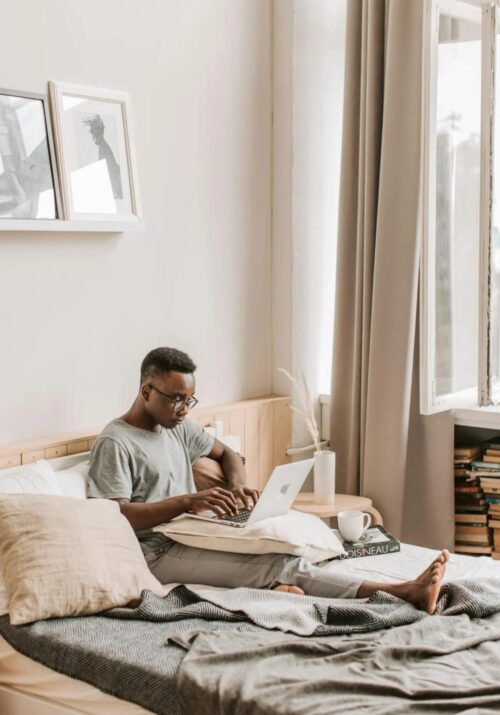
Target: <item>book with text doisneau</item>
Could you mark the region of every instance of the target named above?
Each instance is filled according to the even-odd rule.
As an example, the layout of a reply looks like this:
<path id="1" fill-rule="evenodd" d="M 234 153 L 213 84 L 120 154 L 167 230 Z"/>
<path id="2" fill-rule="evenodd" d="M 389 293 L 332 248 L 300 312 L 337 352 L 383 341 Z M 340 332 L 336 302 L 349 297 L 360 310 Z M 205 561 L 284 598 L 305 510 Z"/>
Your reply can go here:
<path id="1" fill-rule="evenodd" d="M 344 559 L 378 555 L 399 552 L 400 550 L 400 542 L 381 525 L 375 525 L 368 528 L 359 541 L 350 543 L 344 540 L 337 529 L 331 529 L 342 543 L 346 553 L 335 557 L 335 559 Z"/>

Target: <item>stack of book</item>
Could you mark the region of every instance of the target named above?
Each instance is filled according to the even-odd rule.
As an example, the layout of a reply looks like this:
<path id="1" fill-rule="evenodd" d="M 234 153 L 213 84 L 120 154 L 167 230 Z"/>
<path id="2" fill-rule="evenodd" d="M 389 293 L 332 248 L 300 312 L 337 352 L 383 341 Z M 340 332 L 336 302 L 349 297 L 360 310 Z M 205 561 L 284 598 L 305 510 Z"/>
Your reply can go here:
<path id="1" fill-rule="evenodd" d="M 483 458 L 481 468 L 479 472 L 481 485 L 487 505 L 488 511 L 488 524 L 490 528 L 493 544 L 492 557 L 496 559 L 500 559 L 500 442 L 498 439 L 487 443 Z"/>
<path id="2" fill-rule="evenodd" d="M 482 447 L 464 447 L 455 447 L 454 461 L 455 483 L 455 549 L 457 553 L 469 554 L 490 555 L 492 551 L 490 530 L 488 526 L 488 507 L 481 483 L 481 477 L 485 470 L 490 473 L 488 465 L 483 469 L 484 463 L 481 459 Z M 498 467 L 500 477 L 500 463 Z"/>

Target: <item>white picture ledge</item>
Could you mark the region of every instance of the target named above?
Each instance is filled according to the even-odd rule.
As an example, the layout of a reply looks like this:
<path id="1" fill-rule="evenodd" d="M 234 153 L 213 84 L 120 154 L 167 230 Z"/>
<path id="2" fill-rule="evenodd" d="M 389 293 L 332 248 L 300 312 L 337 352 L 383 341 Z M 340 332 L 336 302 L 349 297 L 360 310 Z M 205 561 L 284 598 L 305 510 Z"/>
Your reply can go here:
<path id="1" fill-rule="evenodd" d="M 50 220 L 9 219 L 0 221 L 0 234 L 3 232 L 40 232 L 97 232 L 120 233 L 131 231 L 141 232 L 145 230 L 145 223 L 139 220 L 135 221 L 131 220 L 120 221 L 116 220 Z"/>

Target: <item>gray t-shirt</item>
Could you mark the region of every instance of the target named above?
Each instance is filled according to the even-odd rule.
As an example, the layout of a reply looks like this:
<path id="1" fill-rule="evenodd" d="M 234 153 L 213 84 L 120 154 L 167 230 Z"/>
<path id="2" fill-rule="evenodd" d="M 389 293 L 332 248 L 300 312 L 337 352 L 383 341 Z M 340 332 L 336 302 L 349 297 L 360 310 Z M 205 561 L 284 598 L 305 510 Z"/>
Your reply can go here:
<path id="1" fill-rule="evenodd" d="M 88 497 L 107 498 L 123 498 L 135 502 L 152 502 L 179 495 L 196 492 L 192 468 L 192 463 L 211 452 L 214 442 L 214 438 L 188 419 L 171 430 L 162 428 L 158 433 L 136 428 L 119 418 L 110 422 L 96 440 L 91 453 L 87 493 Z M 142 539 L 146 532 L 141 532 L 137 535 Z"/>

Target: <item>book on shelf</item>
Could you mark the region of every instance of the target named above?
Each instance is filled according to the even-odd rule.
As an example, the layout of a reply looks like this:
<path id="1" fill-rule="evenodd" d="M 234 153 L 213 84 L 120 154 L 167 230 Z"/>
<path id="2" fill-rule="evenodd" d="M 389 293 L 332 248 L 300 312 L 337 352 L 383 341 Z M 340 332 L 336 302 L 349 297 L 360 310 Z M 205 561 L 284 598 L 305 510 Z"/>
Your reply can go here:
<path id="1" fill-rule="evenodd" d="M 467 467 L 463 467 L 459 468 L 455 467 L 454 472 L 454 474 L 455 478 L 460 477 L 466 477 L 471 474 L 471 470 Z"/>
<path id="2" fill-rule="evenodd" d="M 466 544 L 455 544 L 455 553 L 468 554 L 491 555 L 493 547 L 489 546 Z"/>
<path id="3" fill-rule="evenodd" d="M 455 513 L 455 524 L 468 524 L 476 526 L 484 526 L 488 525 L 488 516 L 486 513 L 482 514 Z"/>
<path id="4" fill-rule="evenodd" d="M 484 514 L 488 512 L 488 508 L 485 503 L 481 504 L 473 505 L 463 505 L 456 502 L 455 505 L 455 513 L 458 514 L 464 513 L 479 514 Z"/>
<path id="5" fill-rule="evenodd" d="M 492 551 L 491 555 L 492 559 L 496 560 L 500 560 L 500 551 L 498 551 L 494 548 Z"/>
<path id="6" fill-rule="evenodd" d="M 484 478 L 489 479 L 493 481 L 500 479 L 500 471 L 493 472 L 490 470 L 488 471 L 476 470 L 470 473 L 473 474 L 475 478 L 483 479 Z"/>
<path id="7" fill-rule="evenodd" d="M 485 524 L 476 526 L 469 524 L 456 524 L 455 529 L 456 535 L 465 536 L 474 536 L 486 538 L 489 536 L 490 528 Z"/>
<path id="8" fill-rule="evenodd" d="M 500 478 L 496 477 L 495 478 L 487 477 L 481 477 L 479 481 L 482 488 L 486 488 L 487 487 L 492 490 L 500 490 Z"/>
<path id="9" fill-rule="evenodd" d="M 472 494 L 464 496 L 460 495 L 455 495 L 455 507 L 462 508 L 466 507 L 467 508 L 475 509 L 479 506 L 486 506 L 486 501 L 481 494 Z"/>
<path id="10" fill-rule="evenodd" d="M 469 546 L 469 545 L 486 546 L 492 546 L 492 540 L 487 537 L 479 537 L 463 536 L 465 537 L 456 538 L 455 543 L 456 548 L 461 547 L 464 545 Z"/>
<path id="11" fill-rule="evenodd" d="M 472 467 L 472 461 L 470 460 L 454 460 L 454 468 L 455 470 L 466 469 L 471 469 Z"/>
<path id="12" fill-rule="evenodd" d="M 334 558 L 337 559 L 354 558 L 400 552 L 400 542 L 381 525 L 375 525 L 368 528 L 359 541 L 351 543 L 344 540 L 337 529 L 331 529 L 340 540 L 346 552 Z"/>
<path id="13" fill-rule="evenodd" d="M 456 525 L 455 534 L 455 541 L 456 545 L 471 544 L 483 545 L 487 546 L 491 544 L 490 529 L 486 526 Z"/>
<path id="14" fill-rule="evenodd" d="M 493 529 L 500 529 L 500 518 L 498 519 L 492 519 L 491 516 L 488 522 L 488 526 Z"/>
<path id="15" fill-rule="evenodd" d="M 464 457 L 462 458 L 470 459 L 481 454 L 482 448 L 481 446 L 477 446 L 457 445 L 454 449 L 454 454 L 455 458 Z M 500 450 L 500 444 L 499 447 Z"/>
<path id="16" fill-rule="evenodd" d="M 474 486 L 476 485 L 468 486 L 470 485 L 464 486 L 460 485 L 454 487 L 455 494 L 475 494 L 482 493 L 482 491 L 481 486 Z"/>
<path id="17" fill-rule="evenodd" d="M 496 472 L 500 472 L 500 462 L 490 462 L 482 460 L 483 461 L 477 460 L 473 460 L 471 466 L 473 471 Z"/>

